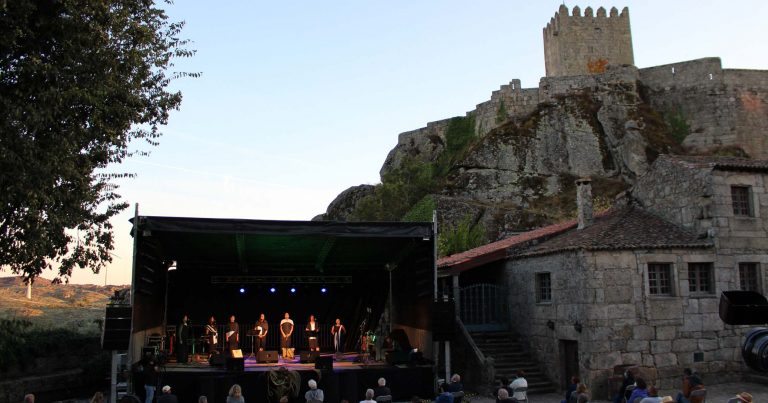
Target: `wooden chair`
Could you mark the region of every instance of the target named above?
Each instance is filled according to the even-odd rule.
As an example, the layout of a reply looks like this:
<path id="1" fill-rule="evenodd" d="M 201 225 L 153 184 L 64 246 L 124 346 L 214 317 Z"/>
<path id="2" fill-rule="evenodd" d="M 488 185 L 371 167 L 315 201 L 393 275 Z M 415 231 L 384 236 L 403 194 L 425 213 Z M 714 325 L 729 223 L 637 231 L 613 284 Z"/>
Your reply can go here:
<path id="1" fill-rule="evenodd" d="M 392 401 L 392 396 L 390 395 L 382 395 L 375 398 L 376 402 L 381 403 L 391 403 Z"/>

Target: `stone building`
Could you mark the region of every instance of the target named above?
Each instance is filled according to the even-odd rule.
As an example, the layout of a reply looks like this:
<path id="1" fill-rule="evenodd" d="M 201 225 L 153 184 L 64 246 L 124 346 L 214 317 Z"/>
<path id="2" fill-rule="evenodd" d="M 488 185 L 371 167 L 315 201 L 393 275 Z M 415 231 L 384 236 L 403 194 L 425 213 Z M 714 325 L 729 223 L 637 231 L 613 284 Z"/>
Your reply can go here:
<path id="1" fill-rule="evenodd" d="M 765 292 L 765 267 L 768 262 L 768 193 L 768 161 L 721 157 L 688 157 L 661 155 L 633 189 L 628 201 L 590 219 L 589 182 L 579 181 L 580 205 L 579 219 L 531 231 L 440 260 L 437 264 L 443 278 L 453 277 L 453 292 L 462 315 L 467 313 L 466 307 L 484 303 L 461 292 L 479 282 L 493 282 L 506 292 L 501 302 L 507 305 L 506 321 L 512 333 L 540 363 L 540 367 L 554 383 L 564 386 L 571 375 L 579 375 L 592 388 L 594 398 L 608 398 L 609 378 L 618 365 L 637 365 L 643 367 L 653 383 L 663 389 L 677 389 L 683 368 L 692 368 L 702 374 L 705 382 L 740 379 L 748 371 L 742 362 L 739 350 L 747 328 L 723 324 L 717 312 L 721 291 L 739 289 Z"/>
<path id="2" fill-rule="evenodd" d="M 583 17 L 578 6 L 574 7 L 570 16 L 566 5 L 561 5 L 559 10 L 543 30 L 546 76 L 548 77 L 581 75 L 604 72 L 607 65 L 633 65 L 634 61 L 628 8 L 624 8 L 620 14 L 615 7 L 611 8 L 609 17 L 603 7 L 598 8 L 595 16 L 591 7 L 587 7 Z"/>

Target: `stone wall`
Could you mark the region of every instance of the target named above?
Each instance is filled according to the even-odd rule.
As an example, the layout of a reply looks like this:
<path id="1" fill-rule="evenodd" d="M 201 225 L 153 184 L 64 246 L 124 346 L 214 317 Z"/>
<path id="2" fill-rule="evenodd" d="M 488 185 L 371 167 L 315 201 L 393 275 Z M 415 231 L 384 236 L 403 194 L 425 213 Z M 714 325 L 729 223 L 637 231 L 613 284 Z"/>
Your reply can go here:
<path id="1" fill-rule="evenodd" d="M 644 367 L 652 382 L 662 389 L 679 389 L 679 378 L 684 367 L 694 368 L 708 380 L 738 380 L 744 367 L 741 362 L 739 346 L 747 329 L 723 325 L 717 315 L 719 291 L 729 288 L 735 272 L 734 267 L 722 267 L 711 249 L 679 249 L 672 250 L 615 251 L 605 252 L 569 252 L 509 261 L 506 267 L 507 287 L 518 292 L 510 292 L 511 319 L 514 329 L 528 344 L 532 352 L 542 362 L 548 363 L 545 371 L 557 385 L 570 374 L 564 374 L 559 340 L 574 340 L 578 342 L 580 376 L 591 388 L 596 399 L 607 399 L 609 391 L 608 379 L 616 365 L 632 364 Z M 691 262 L 716 262 L 717 292 L 703 297 L 689 295 L 687 266 Z M 674 296 L 649 296 L 647 280 L 647 263 L 672 263 Z M 547 303 L 536 302 L 535 274 L 548 271 L 551 277 L 552 301 Z M 694 353 L 703 353 L 703 362 L 694 362 Z M 547 325 L 548 320 L 555 324 L 552 330 Z"/>
<path id="2" fill-rule="evenodd" d="M 573 14 L 569 16 L 568 7 L 561 5 L 559 10 L 543 30 L 546 77 L 580 75 L 600 72 L 601 62 L 613 65 L 634 65 L 629 15 L 629 10 L 625 7 L 620 14 L 615 7 L 611 8 L 609 17 L 603 7 L 598 8 L 594 17 L 592 7 L 587 7 L 583 18 L 579 7 L 573 7 Z"/>
<path id="3" fill-rule="evenodd" d="M 768 128 L 768 71 L 746 70 L 723 70 L 719 58 L 707 58 L 658 66 L 639 70 L 640 79 L 647 89 L 646 93 L 647 101 L 665 117 L 683 119 L 690 129 L 684 144 L 695 149 L 704 149 L 722 146 L 740 146 L 750 155 L 756 158 L 768 158 L 768 143 L 763 134 Z"/>

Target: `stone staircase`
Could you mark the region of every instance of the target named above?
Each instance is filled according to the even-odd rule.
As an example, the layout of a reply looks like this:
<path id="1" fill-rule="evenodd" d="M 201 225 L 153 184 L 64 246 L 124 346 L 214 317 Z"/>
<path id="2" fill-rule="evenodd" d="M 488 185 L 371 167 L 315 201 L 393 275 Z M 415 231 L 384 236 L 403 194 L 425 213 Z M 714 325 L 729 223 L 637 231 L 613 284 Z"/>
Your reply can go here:
<path id="1" fill-rule="evenodd" d="M 522 344 L 510 332 L 488 332 L 486 333 L 470 333 L 473 340 L 486 357 L 493 357 L 495 361 L 495 371 L 497 380 L 503 377 L 510 382 L 514 379 L 516 370 L 524 370 L 528 384 L 528 394 L 535 394 L 557 392 L 555 387 L 539 368 L 539 364 L 524 350 Z"/>

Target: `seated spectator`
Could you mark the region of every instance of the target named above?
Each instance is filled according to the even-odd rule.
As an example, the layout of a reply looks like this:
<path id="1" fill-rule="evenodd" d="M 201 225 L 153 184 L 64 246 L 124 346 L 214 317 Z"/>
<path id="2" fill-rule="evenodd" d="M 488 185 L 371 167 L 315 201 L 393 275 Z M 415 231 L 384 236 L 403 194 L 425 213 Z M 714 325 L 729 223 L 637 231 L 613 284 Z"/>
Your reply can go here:
<path id="1" fill-rule="evenodd" d="M 662 402 L 662 398 L 658 396 L 658 392 L 656 388 L 652 386 L 648 388 L 648 396 L 644 398 L 639 402 L 642 403 L 660 403 Z"/>
<path id="2" fill-rule="evenodd" d="M 637 377 L 635 383 L 636 387 L 632 391 L 629 398 L 627 399 L 627 403 L 637 403 L 644 398 L 648 396 L 648 387 L 646 382 L 643 378 Z M 634 400 L 638 399 L 637 402 Z"/>
<path id="3" fill-rule="evenodd" d="M 171 387 L 168 385 L 166 385 L 162 387 L 162 393 L 156 400 L 157 403 L 178 403 L 178 399 L 171 391 Z"/>
<path id="4" fill-rule="evenodd" d="M 386 382 L 385 378 L 382 377 L 378 379 L 378 385 L 379 386 L 374 389 L 374 399 L 375 397 L 386 396 L 391 396 L 391 392 L 389 388 L 387 387 L 386 386 Z"/>
<path id="5" fill-rule="evenodd" d="M 322 389 L 318 389 L 316 380 L 309 379 L 308 383 L 309 389 L 305 394 L 305 400 L 309 403 L 318 403 L 323 402 L 324 398 L 324 394 Z"/>
<path id="6" fill-rule="evenodd" d="M 461 378 L 458 374 L 454 374 L 451 378 L 450 383 L 448 386 L 448 391 L 451 392 L 458 392 L 463 391 L 463 385 L 461 382 Z"/>
<path id="7" fill-rule="evenodd" d="M 570 403 L 588 403 L 590 399 L 589 391 L 585 384 L 579 383 L 576 389 L 572 394 L 570 398 Z"/>
<path id="8" fill-rule="evenodd" d="M 691 397 L 691 393 L 696 390 L 701 390 L 705 389 L 700 377 L 695 373 L 684 377 L 683 384 L 683 391 L 677 394 L 676 403 L 704 403 L 704 396 L 697 396 Z"/>
<path id="9" fill-rule="evenodd" d="M 498 389 L 496 402 L 499 403 L 507 403 L 512 402 L 514 401 L 510 398 L 508 390 L 505 388 L 502 388 Z"/>
<path id="10" fill-rule="evenodd" d="M 24 397 L 24 403 L 35 403 L 35 395 L 33 394 L 26 394 Z"/>
<path id="11" fill-rule="evenodd" d="M 208 403 L 207 396 L 203 395 L 201 395 L 198 399 L 198 403 Z"/>
<path id="12" fill-rule="evenodd" d="M 365 395 L 366 399 L 360 402 L 361 403 L 376 403 L 376 401 L 374 399 L 374 390 L 372 389 L 367 389 Z"/>
<path id="13" fill-rule="evenodd" d="M 742 392 L 735 396 L 735 399 L 738 399 L 739 402 L 748 403 L 752 403 L 753 401 L 753 397 L 750 393 L 746 392 Z"/>
<path id="14" fill-rule="evenodd" d="M 509 386 L 512 393 L 512 398 L 519 401 L 526 400 L 527 396 L 527 392 L 515 392 L 515 389 L 520 388 L 528 388 L 527 380 L 524 378 L 525 374 L 521 369 L 516 372 L 516 378 Z"/>
<path id="15" fill-rule="evenodd" d="M 449 386 L 444 383 L 443 383 L 439 385 L 439 393 L 436 399 L 435 398 L 435 403 L 452 403 L 454 402 L 454 398 L 452 392 L 448 391 L 448 387 Z"/>
<path id="16" fill-rule="evenodd" d="M 91 397 L 90 403 L 104 403 L 104 399 L 105 401 L 103 394 L 100 392 L 96 392 L 92 398 Z"/>
<path id="17" fill-rule="evenodd" d="M 565 395 L 565 399 L 560 402 L 562 403 L 566 403 L 570 402 L 570 399 L 572 394 L 576 389 L 580 381 L 579 377 L 575 376 L 571 377 L 570 383 L 567 388 Z"/>
<path id="18" fill-rule="evenodd" d="M 244 397 L 242 394 L 242 390 L 239 384 L 234 384 L 230 389 L 225 403 L 245 403 Z"/>

